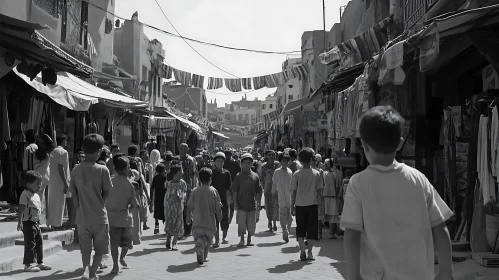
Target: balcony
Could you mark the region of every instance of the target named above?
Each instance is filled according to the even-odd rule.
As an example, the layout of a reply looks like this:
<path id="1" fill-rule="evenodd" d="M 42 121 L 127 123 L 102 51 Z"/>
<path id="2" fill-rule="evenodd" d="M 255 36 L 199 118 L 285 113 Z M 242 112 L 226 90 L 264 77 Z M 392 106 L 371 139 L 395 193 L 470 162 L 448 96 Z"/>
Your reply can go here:
<path id="1" fill-rule="evenodd" d="M 439 0 L 406 0 L 404 4 L 404 18 L 405 30 L 409 29 L 413 26 L 423 17 L 426 12 L 428 8 L 428 3 L 431 1 L 432 5 L 438 1 Z"/>

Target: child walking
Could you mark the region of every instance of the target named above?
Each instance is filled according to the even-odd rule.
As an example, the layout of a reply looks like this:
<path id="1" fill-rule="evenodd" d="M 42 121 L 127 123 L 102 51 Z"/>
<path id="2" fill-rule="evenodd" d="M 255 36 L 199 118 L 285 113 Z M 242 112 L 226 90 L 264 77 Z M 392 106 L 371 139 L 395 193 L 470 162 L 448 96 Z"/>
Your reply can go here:
<path id="1" fill-rule="evenodd" d="M 282 230 L 282 236 L 283 240 L 287 243 L 289 242 L 289 231 L 291 227 L 293 221 L 291 213 L 291 193 L 290 186 L 293 174 L 291 170 L 288 166 L 290 159 L 289 154 L 282 153 L 278 155 L 278 160 L 281 166 L 274 173 L 272 179 L 272 189 L 273 195 L 277 197 L 279 209 L 279 218 Z"/>
<path id="2" fill-rule="evenodd" d="M 253 158 L 250 153 L 246 153 L 241 156 L 241 165 L 242 171 L 238 173 L 232 183 L 232 188 L 234 199 L 234 206 L 237 211 L 236 216 L 236 221 L 238 225 L 238 233 L 240 240 L 238 247 L 245 247 L 245 234 L 248 233 L 246 246 L 254 246 L 250 239 L 255 233 L 258 207 L 261 200 L 262 190 L 259 178 L 257 174 L 251 170 L 253 162 Z"/>
<path id="3" fill-rule="evenodd" d="M 338 173 L 333 170 L 333 163 L 331 159 L 326 159 L 325 164 L 326 170 L 324 171 L 323 176 L 325 184 L 322 195 L 324 200 L 324 204 L 325 222 L 329 222 L 330 234 L 330 239 L 337 239 L 337 235 L 339 230 L 338 226 L 340 219 L 341 209 L 343 205 L 343 183 Z"/>
<path id="4" fill-rule="evenodd" d="M 104 144 L 104 138 L 97 134 L 89 134 L 83 138 L 82 148 L 85 155 L 85 160 L 73 169 L 71 173 L 70 189 L 68 190 L 72 193 L 77 215 L 76 221 L 84 272 L 82 278 L 94 280 L 99 278 L 96 274 L 97 270 L 101 264 L 103 255 L 109 254 L 109 225 L 107 212 L 105 207 L 105 203 L 112 185 L 109 172 L 107 167 L 96 163 Z M 93 262 L 90 267 L 90 261 L 92 250 L 95 251 Z"/>
<path id="5" fill-rule="evenodd" d="M 300 250 L 300 260 L 305 261 L 309 260 L 311 261 L 315 260 L 312 252 L 314 241 L 319 239 L 318 230 L 319 232 L 318 207 L 318 198 L 323 186 L 323 181 L 320 173 L 311 167 L 311 162 L 315 153 L 313 149 L 305 147 L 298 154 L 299 159 L 303 166 L 302 168 L 294 173 L 291 183 L 292 197 L 292 214 L 296 216 L 296 235 L 298 239 Z M 307 239 L 307 245 L 305 245 L 305 239 Z"/>
<path id="6" fill-rule="evenodd" d="M 132 228 L 136 222 L 133 219 L 132 210 L 138 208 L 138 203 L 134 192 L 134 188 L 128 178 L 130 171 L 129 161 L 127 157 L 120 157 L 112 161 L 117 175 L 112 178 L 113 188 L 109 191 L 109 196 L 106 202 L 106 206 L 108 213 L 110 228 L 109 234 L 110 234 L 111 253 L 113 262 L 112 274 L 119 274 L 118 255 L 119 257 L 119 262 L 123 267 L 127 267 L 125 260 L 128 250 L 133 249 L 133 243 Z M 118 248 L 121 247 L 121 253 L 119 256 Z"/>
<path id="7" fill-rule="evenodd" d="M 217 228 L 215 236 L 215 243 L 213 246 L 214 248 L 218 248 L 220 244 L 220 227 L 222 232 L 222 243 L 227 245 L 227 235 L 229 227 L 230 221 L 230 205 L 231 195 L 230 190 L 232 182 L 231 175 L 229 171 L 223 168 L 226 158 L 225 154 L 222 152 L 217 152 L 214 157 L 214 165 L 215 167 L 212 172 L 212 185 L 218 192 L 220 198 L 222 202 L 222 217 L 219 219 L 217 219 Z"/>
<path id="8" fill-rule="evenodd" d="M 192 233 L 194 238 L 197 260 L 200 265 L 207 261 L 208 254 L 216 229 L 217 231 L 216 222 L 222 219 L 222 203 L 218 192 L 215 188 L 211 186 L 212 170 L 204 166 L 198 174 L 201 185 L 193 190 L 189 198 L 187 205 L 189 217 L 192 217 Z"/>
<path id="9" fill-rule="evenodd" d="M 159 221 L 162 221 L 164 223 L 165 219 L 164 208 L 164 197 L 166 192 L 165 185 L 167 180 L 165 172 L 166 172 L 164 163 L 158 163 L 155 168 L 155 172 L 157 173 L 152 180 L 150 188 L 151 195 L 153 198 L 153 210 L 155 222 L 154 234 L 159 234 Z"/>
<path id="10" fill-rule="evenodd" d="M 167 235 L 166 248 L 177 252 L 177 239 L 184 234 L 184 222 L 183 218 L 184 208 L 184 204 L 186 199 L 187 185 L 183 179 L 183 173 L 182 166 L 177 164 L 170 167 L 170 172 L 174 178 L 170 181 L 166 181 L 166 192 L 164 198 L 165 222 L 165 231 Z"/>
<path id="11" fill-rule="evenodd" d="M 370 109 L 362 117 L 359 128 L 362 143 L 366 157 L 370 164 L 365 170 L 353 176 L 348 186 L 340 226 L 345 229 L 344 243 L 347 268 L 347 279 L 374 279 L 382 275 L 384 279 L 452 279 L 451 241 L 445 223 L 453 214 L 428 180 L 421 172 L 395 160 L 396 153 L 404 144 L 402 136 L 403 118 L 390 106 L 379 106 Z M 438 253 L 439 267 L 436 278 L 434 272 L 434 250 Z"/>
<path id="12" fill-rule="evenodd" d="M 41 208 L 41 201 L 38 192 L 42 186 L 42 176 L 35 171 L 29 170 L 23 176 L 23 180 L 26 185 L 26 189 L 22 193 L 19 200 L 18 221 L 17 230 L 23 232 L 24 238 L 24 256 L 23 263 L 25 272 L 38 272 L 41 270 L 51 270 L 51 267 L 43 263 L 43 240 L 39 223 L 39 219 Z M 37 265 L 33 265 L 36 259 Z"/>

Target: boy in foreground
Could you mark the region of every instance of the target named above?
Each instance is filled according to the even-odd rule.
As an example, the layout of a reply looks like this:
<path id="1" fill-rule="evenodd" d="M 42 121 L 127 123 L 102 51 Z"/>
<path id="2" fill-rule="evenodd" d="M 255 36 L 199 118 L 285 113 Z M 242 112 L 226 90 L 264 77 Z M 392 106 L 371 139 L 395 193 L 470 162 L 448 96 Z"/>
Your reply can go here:
<path id="1" fill-rule="evenodd" d="M 127 267 L 125 260 L 128 250 L 133 249 L 133 240 L 132 229 L 134 225 L 132 210 L 138 208 L 138 203 L 131 182 L 127 179 L 130 172 L 130 167 L 128 158 L 124 156 L 112 160 L 117 175 L 112 178 L 113 189 L 112 187 L 109 193 L 109 196 L 106 202 L 106 206 L 108 213 L 110 229 L 109 233 L 110 235 L 111 253 L 113 261 L 113 266 L 111 274 L 119 274 L 118 256 L 120 262 L 123 267 Z M 119 256 L 118 248 L 122 247 L 121 254 Z"/>
<path id="2" fill-rule="evenodd" d="M 292 194 L 291 199 L 292 211 L 292 215 L 296 217 L 296 234 L 300 249 L 300 261 L 311 261 L 315 260 L 312 250 L 314 242 L 319 239 L 318 203 L 319 196 L 323 187 L 323 181 L 320 172 L 311 167 L 312 161 L 315 154 L 313 149 L 305 147 L 298 154 L 299 159 L 303 167 L 294 173 L 291 182 L 291 188 Z M 307 244 L 304 243 L 306 238 Z"/>
<path id="3" fill-rule="evenodd" d="M 83 138 L 82 148 L 86 159 L 72 170 L 69 190 L 72 194 L 76 210 L 76 222 L 82 258 L 83 268 L 83 272 L 82 279 L 96 280 L 100 278 L 96 274 L 102 260 L 103 255 L 109 254 L 109 225 L 105 202 L 112 187 L 109 171 L 107 167 L 96 163 L 104 145 L 104 141 L 103 137 L 97 134 L 89 134 Z M 90 261 L 92 250 L 95 251 L 93 262 L 90 267 Z"/>
<path id="4" fill-rule="evenodd" d="M 281 225 L 282 231 L 283 239 L 287 244 L 289 241 L 289 233 L 293 220 L 291 214 L 291 191 L 290 187 L 293 173 L 288 167 L 288 165 L 290 158 L 288 154 L 284 153 L 278 156 L 278 160 L 281 166 L 274 173 L 272 179 L 272 191 L 273 195 L 277 197 L 279 210 L 279 217 Z"/>
<path id="5" fill-rule="evenodd" d="M 260 181 L 258 175 L 254 172 L 251 169 L 253 162 L 253 157 L 248 153 L 241 155 L 241 165 L 242 171 L 238 173 L 232 183 L 232 188 L 236 213 L 236 221 L 238 225 L 238 233 L 240 240 L 238 247 L 245 247 L 245 234 L 248 233 L 246 246 L 254 246 L 250 239 L 255 233 L 257 218 L 257 214 L 259 203 L 257 202 L 261 201 L 262 189 L 260 185 Z"/>
<path id="6" fill-rule="evenodd" d="M 41 201 L 38 192 L 42 185 L 42 176 L 35 171 L 29 170 L 23 176 L 23 180 L 26 185 L 26 189 L 22 193 L 19 200 L 19 209 L 17 230 L 23 232 L 24 238 L 24 256 L 23 263 L 25 272 L 38 272 L 41 270 L 51 270 L 51 267 L 43 263 L 43 240 L 39 223 L 39 219 L 41 208 Z M 32 265 L 36 258 L 37 265 Z"/>
<path id="7" fill-rule="evenodd" d="M 361 119 L 359 130 L 365 154 L 371 165 L 365 170 L 353 176 L 350 180 L 346 193 L 344 206 L 340 226 L 345 229 L 344 245 L 345 258 L 347 265 L 347 279 L 373 279 L 378 277 L 401 280 L 408 279 L 420 280 L 441 279 L 452 279 L 451 246 L 450 237 L 444 222 L 452 216 L 451 211 L 424 175 L 417 170 L 395 160 L 396 153 L 403 145 L 402 131 L 403 119 L 391 106 L 378 106 L 367 111 Z M 434 248 L 438 254 L 440 264 L 436 279 L 434 273 Z"/>
<path id="8" fill-rule="evenodd" d="M 212 173 L 211 169 L 204 167 L 199 173 L 199 177 L 201 185 L 193 190 L 190 196 L 187 204 L 189 216 L 190 218 L 192 214 L 192 233 L 194 238 L 196 251 L 197 261 L 200 265 L 207 261 L 208 254 L 215 232 L 217 229 L 217 220 L 222 220 L 222 203 L 216 189 L 210 185 L 211 183 Z"/>

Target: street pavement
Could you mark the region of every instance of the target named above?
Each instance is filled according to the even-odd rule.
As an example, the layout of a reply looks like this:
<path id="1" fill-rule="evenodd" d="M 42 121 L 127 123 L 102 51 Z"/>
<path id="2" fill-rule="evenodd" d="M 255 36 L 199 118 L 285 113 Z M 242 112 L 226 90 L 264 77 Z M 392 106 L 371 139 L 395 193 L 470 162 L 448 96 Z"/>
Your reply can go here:
<path id="1" fill-rule="evenodd" d="M 276 233 L 266 233 L 267 222 L 264 211 L 261 211 L 261 219 L 257 225 L 256 235 L 253 239 L 254 247 L 238 248 L 237 226 L 233 220 L 228 235 L 229 244 L 210 250 L 209 261 L 201 266 L 197 264 L 195 255 L 193 237 L 178 242 L 179 251 L 168 251 L 165 247 L 165 235 L 154 235 L 152 228 L 143 233 L 142 244 L 134 247 L 127 257 L 128 269 L 123 269 L 119 275 L 110 275 L 111 267 L 103 270 L 98 274 L 102 280 L 117 279 L 145 279 L 149 280 L 164 279 L 249 279 L 253 280 L 276 279 L 308 279 L 319 280 L 324 279 L 333 280 L 345 278 L 345 264 L 343 260 L 343 244 L 342 239 L 330 240 L 327 229 L 323 230 L 325 238 L 318 242 L 314 249 L 315 261 L 311 262 L 300 262 L 296 239 L 291 238 L 290 242 L 286 245 L 282 239 L 280 226 Z M 80 252 L 78 244 L 73 244 L 68 246 L 62 251 L 45 259 L 45 263 L 53 266 L 53 270 L 34 273 L 24 273 L 21 268 L 13 272 L 0 273 L 0 280 L 57 280 L 80 279 L 82 273 Z M 111 259 L 106 263 L 111 266 Z M 154 224 L 150 220 L 149 227 Z M 292 228 L 292 235 L 296 231 Z M 20 246 L 20 254 L 23 254 Z"/>

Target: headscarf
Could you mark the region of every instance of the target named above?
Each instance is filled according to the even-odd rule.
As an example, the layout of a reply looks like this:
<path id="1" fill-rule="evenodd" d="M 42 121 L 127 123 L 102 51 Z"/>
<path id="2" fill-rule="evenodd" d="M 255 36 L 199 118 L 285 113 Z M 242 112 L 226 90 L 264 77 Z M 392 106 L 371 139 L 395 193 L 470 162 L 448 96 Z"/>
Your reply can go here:
<path id="1" fill-rule="evenodd" d="M 152 181 L 155 173 L 156 167 L 161 161 L 161 156 L 160 152 L 156 149 L 153 149 L 150 154 L 149 158 L 152 170 L 149 172 L 151 173 L 149 176 L 149 184 L 152 184 Z"/>

